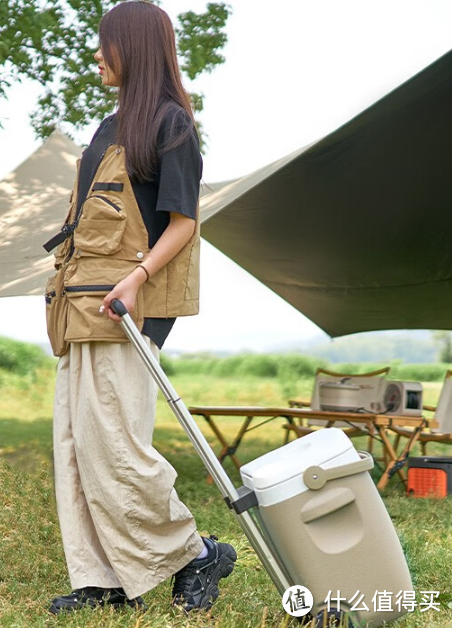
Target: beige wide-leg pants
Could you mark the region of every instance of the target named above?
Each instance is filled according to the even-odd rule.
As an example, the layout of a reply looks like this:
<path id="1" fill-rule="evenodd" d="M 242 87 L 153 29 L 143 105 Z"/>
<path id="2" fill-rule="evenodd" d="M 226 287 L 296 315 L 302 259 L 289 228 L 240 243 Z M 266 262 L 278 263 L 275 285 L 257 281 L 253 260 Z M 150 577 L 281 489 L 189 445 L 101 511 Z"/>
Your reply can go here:
<path id="1" fill-rule="evenodd" d="M 183 567 L 203 550 L 204 546 L 190 512 L 179 499 L 173 486 L 177 475 L 174 469 L 152 446 L 157 386 L 130 343 L 92 343 L 71 343 L 70 350 L 59 360 L 54 407 L 54 449 L 56 498 L 66 560 L 73 589 L 94 586 L 105 588 L 123 587 L 128 598 L 134 598 L 151 589 Z M 158 347 L 147 338 L 154 354 L 158 357 Z"/>

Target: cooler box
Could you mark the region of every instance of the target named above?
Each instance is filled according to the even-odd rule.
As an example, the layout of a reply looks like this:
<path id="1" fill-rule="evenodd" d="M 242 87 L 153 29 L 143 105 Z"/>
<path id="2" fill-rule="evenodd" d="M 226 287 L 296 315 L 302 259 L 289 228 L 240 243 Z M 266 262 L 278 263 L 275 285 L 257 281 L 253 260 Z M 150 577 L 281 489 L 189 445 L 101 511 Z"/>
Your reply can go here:
<path id="1" fill-rule="evenodd" d="M 414 497 L 421 497 L 442 498 L 452 493 L 452 458 L 448 457 L 412 457 L 408 458 L 407 489 L 407 494 Z"/>
<path id="2" fill-rule="evenodd" d="M 298 439 L 241 467 L 241 475 L 244 485 L 255 492 L 259 506 L 255 510 L 265 536 L 280 558 L 293 584 L 306 586 L 314 596 L 313 616 L 327 607 L 325 600 L 331 590 L 331 598 L 341 597 L 340 610 L 348 611 L 353 605 L 357 605 L 354 615 L 360 621 L 367 621 L 374 628 L 399 617 L 406 612 L 397 610 L 396 597 L 398 591 L 413 591 L 410 575 L 398 537 L 382 500 L 367 470 L 373 467 L 373 460 L 368 452 L 358 452 L 342 430 L 335 428 L 325 428 Z M 392 611 L 378 611 L 377 592 L 392 592 Z M 337 602 L 331 602 L 331 610 L 336 610 Z"/>

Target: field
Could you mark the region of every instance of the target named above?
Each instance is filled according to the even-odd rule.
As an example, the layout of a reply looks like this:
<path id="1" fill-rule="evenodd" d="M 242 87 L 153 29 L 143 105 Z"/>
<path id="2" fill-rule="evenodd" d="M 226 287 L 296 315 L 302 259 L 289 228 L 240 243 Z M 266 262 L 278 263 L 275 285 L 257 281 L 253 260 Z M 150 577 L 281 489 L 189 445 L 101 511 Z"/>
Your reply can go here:
<path id="1" fill-rule="evenodd" d="M 21 372 L 16 368 L 0 369 L 0 628 L 34 628 L 52 626 L 87 628 L 162 628 L 171 627 L 268 628 L 301 625 L 284 612 L 277 592 L 255 556 L 235 519 L 226 508 L 216 487 L 207 483 L 205 470 L 164 400 L 160 398 L 154 444 L 176 469 L 179 475 L 176 486 L 180 496 L 195 515 L 199 529 L 232 543 L 238 551 L 239 560 L 232 576 L 223 582 L 222 593 L 211 612 L 186 617 L 169 605 L 171 586 L 169 580 L 144 596 L 150 608 L 145 614 L 136 616 L 131 610 L 115 611 L 108 609 L 87 610 L 56 618 L 46 612 L 50 598 L 70 591 L 61 543 L 53 493 L 51 428 L 54 363 L 47 359 Z M 452 553 L 452 500 L 407 499 L 397 478 L 393 478 L 384 495 L 384 500 L 404 546 L 413 576 L 418 602 L 422 591 L 439 591 L 440 611 L 418 609 L 392 624 L 393 628 L 452 627 L 452 579 L 450 565 Z M 173 385 L 188 405 L 283 405 L 289 393 L 309 397 L 313 377 L 256 377 L 246 374 L 239 375 L 200 374 L 176 371 L 171 377 Z M 277 420 L 245 436 L 240 452 L 243 463 L 283 444 L 282 420 Z M 440 381 L 425 383 L 426 403 L 435 403 L 441 386 Z M 214 449 L 219 447 L 204 423 L 198 423 Z M 224 431 L 234 434 L 240 422 L 229 418 Z M 228 461 L 226 467 L 233 481 L 239 485 L 239 475 Z M 429 452 L 434 455 L 450 455 L 446 446 L 438 446 Z"/>

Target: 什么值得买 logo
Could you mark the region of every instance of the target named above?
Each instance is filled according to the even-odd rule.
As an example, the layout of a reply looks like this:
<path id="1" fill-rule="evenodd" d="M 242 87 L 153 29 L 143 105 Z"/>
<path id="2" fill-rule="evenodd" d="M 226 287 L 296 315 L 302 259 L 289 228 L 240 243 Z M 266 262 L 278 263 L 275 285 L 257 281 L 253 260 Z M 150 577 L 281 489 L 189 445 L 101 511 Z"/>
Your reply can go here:
<path id="1" fill-rule="evenodd" d="M 306 587 L 299 585 L 295 585 L 288 588 L 284 593 L 282 597 L 282 604 L 286 612 L 291 615 L 297 617 L 301 617 L 309 613 L 313 605 L 313 595 Z"/>

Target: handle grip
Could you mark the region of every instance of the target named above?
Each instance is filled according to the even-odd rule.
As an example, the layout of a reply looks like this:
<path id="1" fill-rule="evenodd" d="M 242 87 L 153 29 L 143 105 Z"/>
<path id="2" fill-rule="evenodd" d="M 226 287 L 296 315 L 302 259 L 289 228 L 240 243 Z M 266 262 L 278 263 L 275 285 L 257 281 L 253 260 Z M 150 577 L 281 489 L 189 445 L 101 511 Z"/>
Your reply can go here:
<path id="1" fill-rule="evenodd" d="M 328 469 L 325 469 L 319 466 L 311 466 L 304 471 L 303 477 L 303 481 L 307 487 L 313 490 L 318 490 L 324 486 L 328 480 L 332 480 L 367 471 L 372 469 L 374 465 L 373 457 L 369 452 L 363 451 L 357 451 L 360 457 L 359 461 L 352 462 L 341 466 Z"/>
<path id="2" fill-rule="evenodd" d="M 122 317 L 128 313 L 127 309 L 120 299 L 113 299 L 110 304 L 110 308 L 112 309 L 114 313 L 121 317 Z"/>

